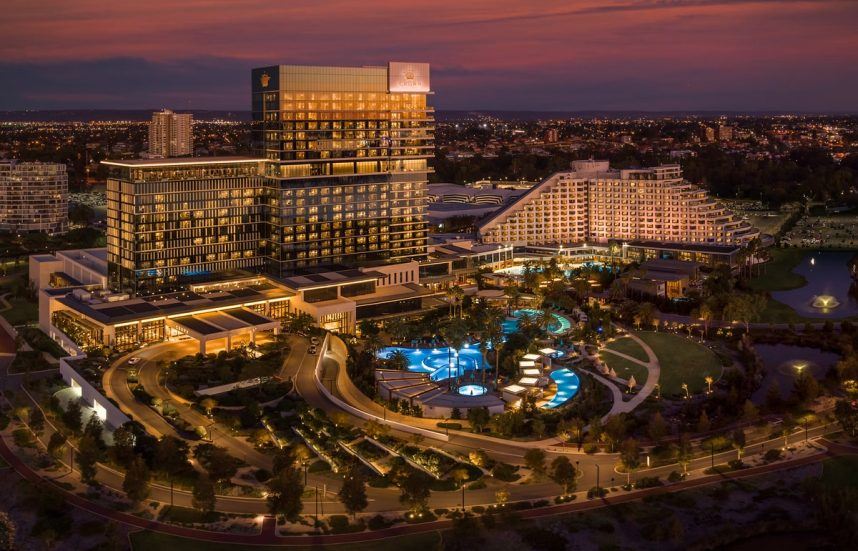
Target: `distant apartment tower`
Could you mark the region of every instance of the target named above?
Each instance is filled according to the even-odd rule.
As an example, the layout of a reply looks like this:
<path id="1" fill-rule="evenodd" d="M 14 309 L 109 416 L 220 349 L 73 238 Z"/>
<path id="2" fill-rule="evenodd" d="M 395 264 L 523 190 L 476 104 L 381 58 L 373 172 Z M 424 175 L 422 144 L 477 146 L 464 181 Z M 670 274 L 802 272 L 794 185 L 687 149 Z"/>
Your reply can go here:
<path id="1" fill-rule="evenodd" d="M 151 156 L 165 158 L 187 156 L 193 154 L 192 114 L 179 114 L 167 109 L 153 113 L 149 128 L 149 152 Z"/>
<path id="2" fill-rule="evenodd" d="M 703 127 L 702 134 L 703 139 L 707 142 L 711 142 L 715 141 L 716 137 L 716 131 L 713 127 Z"/>
<path id="3" fill-rule="evenodd" d="M 546 130 L 544 137 L 544 143 L 557 143 L 559 140 L 559 133 L 557 128 L 550 128 Z"/>
<path id="4" fill-rule="evenodd" d="M 65 164 L 56 163 L 22 162 L 12 161 L 0 161 L 0 230 L 15 232 L 30 232 L 59 233 L 66 231 L 68 222 L 68 178 Z"/>
<path id="5" fill-rule="evenodd" d="M 267 159 L 265 185 L 265 224 L 269 270 L 273 276 L 286 276 L 324 266 L 363 266 L 419 260 L 426 257 L 428 232 L 425 214 L 427 205 L 428 161 L 434 154 L 434 110 L 426 104 L 430 93 L 429 64 L 392 62 L 385 66 L 359 67 L 330 67 L 285 65 L 257 68 L 252 71 L 252 93 L 253 143 L 257 156 Z"/>
<path id="6" fill-rule="evenodd" d="M 732 126 L 724 125 L 719 125 L 717 132 L 717 136 L 719 141 L 732 141 L 733 137 L 734 130 Z"/>
<path id="7" fill-rule="evenodd" d="M 479 232 L 484 242 L 514 245 L 541 245 L 604 244 L 612 240 L 681 243 L 701 243 L 721 245 L 741 245 L 760 235 L 757 230 L 709 197 L 707 192 L 684 180 L 679 165 L 666 165 L 652 168 L 615 170 L 610 168 L 607 161 L 575 161 L 571 171 L 554 174 L 481 224 Z"/>

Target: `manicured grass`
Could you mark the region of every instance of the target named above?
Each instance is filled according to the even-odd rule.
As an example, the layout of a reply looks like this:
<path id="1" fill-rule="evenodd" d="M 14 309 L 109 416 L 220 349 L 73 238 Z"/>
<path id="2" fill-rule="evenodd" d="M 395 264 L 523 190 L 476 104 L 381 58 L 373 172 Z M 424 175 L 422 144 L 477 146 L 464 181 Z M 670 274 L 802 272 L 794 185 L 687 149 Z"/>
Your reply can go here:
<path id="1" fill-rule="evenodd" d="M 822 480 L 824 484 L 833 487 L 858 487 L 858 456 L 842 456 L 826 459 L 823 463 L 823 471 Z"/>
<path id="2" fill-rule="evenodd" d="M 618 377 L 627 380 L 633 375 L 638 385 L 643 385 L 647 382 L 648 372 L 646 367 L 613 354 L 603 351 L 599 355 L 601 360 L 610 368 L 614 369 Z"/>
<path id="3" fill-rule="evenodd" d="M 398 551 L 402 549 L 437 549 L 441 541 L 440 533 L 434 532 L 404 536 L 371 542 L 321 546 L 249 546 L 237 544 L 224 544 L 183 538 L 150 531 L 141 531 L 130 534 L 130 538 L 133 551 L 148 551 L 153 550 L 162 551 L 176 549 L 184 551 L 237 551 L 241 549 L 260 549 L 264 551 L 312 551 L 326 550 L 336 551 Z"/>
<path id="4" fill-rule="evenodd" d="M 640 360 L 646 363 L 649 359 L 646 353 L 640 345 L 630 337 L 622 337 L 613 341 L 606 345 L 606 348 L 622 353 Z"/>
<path id="5" fill-rule="evenodd" d="M 9 310 L 2 312 L 2 316 L 13 326 L 34 323 L 38 321 L 38 305 L 34 302 L 19 298 L 9 297 L 8 301 L 11 306 Z"/>
<path id="6" fill-rule="evenodd" d="M 221 514 L 217 512 L 205 513 L 189 508 L 177 506 L 165 507 L 160 514 L 160 519 L 167 522 L 190 524 L 199 523 L 210 523 L 220 520 Z"/>
<path id="7" fill-rule="evenodd" d="M 706 384 L 704 378 L 708 375 L 717 381 L 720 377 L 722 370 L 722 366 L 716 354 L 707 348 L 686 338 L 674 334 L 653 332 L 641 332 L 636 334 L 651 347 L 658 358 L 661 368 L 660 381 L 661 391 L 664 396 L 683 394 L 681 384 L 686 383 L 691 393 L 700 392 L 706 389 Z"/>
<path id="8" fill-rule="evenodd" d="M 791 271 L 797 266 L 808 251 L 807 249 L 796 248 L 782 249 L 773 248 L 769 250 L 772 258 L 769 262 L 757 268 L 763 271 L 749 282 L 750 288 L 760 291 L 783 291 L 803 287 L 807 282 L 804 277 Z"/>

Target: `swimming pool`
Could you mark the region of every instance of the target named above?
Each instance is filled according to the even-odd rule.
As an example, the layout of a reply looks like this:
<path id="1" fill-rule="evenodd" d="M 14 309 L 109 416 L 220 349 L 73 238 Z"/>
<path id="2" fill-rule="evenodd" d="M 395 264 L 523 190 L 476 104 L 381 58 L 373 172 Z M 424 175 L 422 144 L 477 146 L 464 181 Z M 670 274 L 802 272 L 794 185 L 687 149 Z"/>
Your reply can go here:
<path id="1" fill-rule="evenodd" d="M 429 373 L 432 381 L 444 380 L 455 376 L 457 367 L 456 352 L 452 347 L 426 348 L 385 347 L 378 352 L 377 356 L 381 359 L 387 359 L 396 351 L 401 351 L 408 360 L 408 367 L 409 371 Z M 483 358 L 477 345 L 467 345 L 458 351 L 458 365 L 459 375 L 463 375 L 467 371 L 479 370 L 484 368 Z"/>
<path id="2" fill-rule="evenodd" d="M 550 409 L 559 407 L 566 403 L 576 395 L 579 389 L 580 380 L 577 374 L 569 369 L 563 368 L 554 371 L 550 374 L 550 378 L 555 381 L 557 387 L 557 391 L 550 401 L 542 407 Z"/>
<path id="3" fill-rule="evenodd" d="M 533 318 L 539 315 L 540 311 L 532 308 L 523 308 L 512 312 L 512 317 L 505 320 L 502 325 L 504 334 L 509 334 L 518 331 L 519 319 L 525 316 Z M 549 334 L 558 335 L 565 333 L 571 329 L 571 324 L 570 320 L 556 313 L 550 313 L 552 319 L 549 323 L 547 330 Z"/>

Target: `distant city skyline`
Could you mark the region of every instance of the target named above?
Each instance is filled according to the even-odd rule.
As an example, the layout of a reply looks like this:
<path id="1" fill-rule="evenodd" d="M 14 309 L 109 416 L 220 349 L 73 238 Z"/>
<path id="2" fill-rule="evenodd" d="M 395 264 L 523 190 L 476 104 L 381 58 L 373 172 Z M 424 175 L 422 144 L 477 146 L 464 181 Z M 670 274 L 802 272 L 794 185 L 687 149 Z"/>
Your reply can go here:
<path id="1" fill-rule="evenodd" d="M 152 0 L 145 6 L 91 0 L 30 2 L 10 0 L 0 25 L 0 110 L 32 109 L 147 108 L 249 110 L 250 68 L 276 62 L 301 64 L 380 65 L 391 59 L 431 62 L 435 108 L 448 110 L 639 111 L 777 111 L 834 112 L 857 111 L 858 63 L 858 2 L 843 0 L 678 0 L 548 1 L 532 4 L 504 0 L 457 3 L 422 0 L 394 5 L 383 0 L 274 3 L 266 1 L 188 0 L 181 3 Z"/>

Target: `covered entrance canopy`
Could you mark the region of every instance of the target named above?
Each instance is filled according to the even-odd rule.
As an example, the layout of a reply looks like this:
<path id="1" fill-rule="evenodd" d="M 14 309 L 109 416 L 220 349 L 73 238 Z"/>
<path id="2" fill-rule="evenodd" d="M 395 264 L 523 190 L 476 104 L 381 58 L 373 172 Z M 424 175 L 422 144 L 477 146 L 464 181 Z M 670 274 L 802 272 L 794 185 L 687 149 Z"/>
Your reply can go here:
<path id="1" fill-rule="evenodd" d="M 200 353 L 206 354 L 207 344 L 211 341 L 226 338 L 226 349 L 231 349 L 234 337 L 248 336 L 250 342 L 255 343 L 255 336 L 257 331 L 271 330 L 276 334 L 280 327 L 280 322 L 261 315 L 246 308 L 233 308 L 226 310 L 178 317 L 168 319 L 168 325 L 180 333 L 191 336 L 200 343 Z"/>

